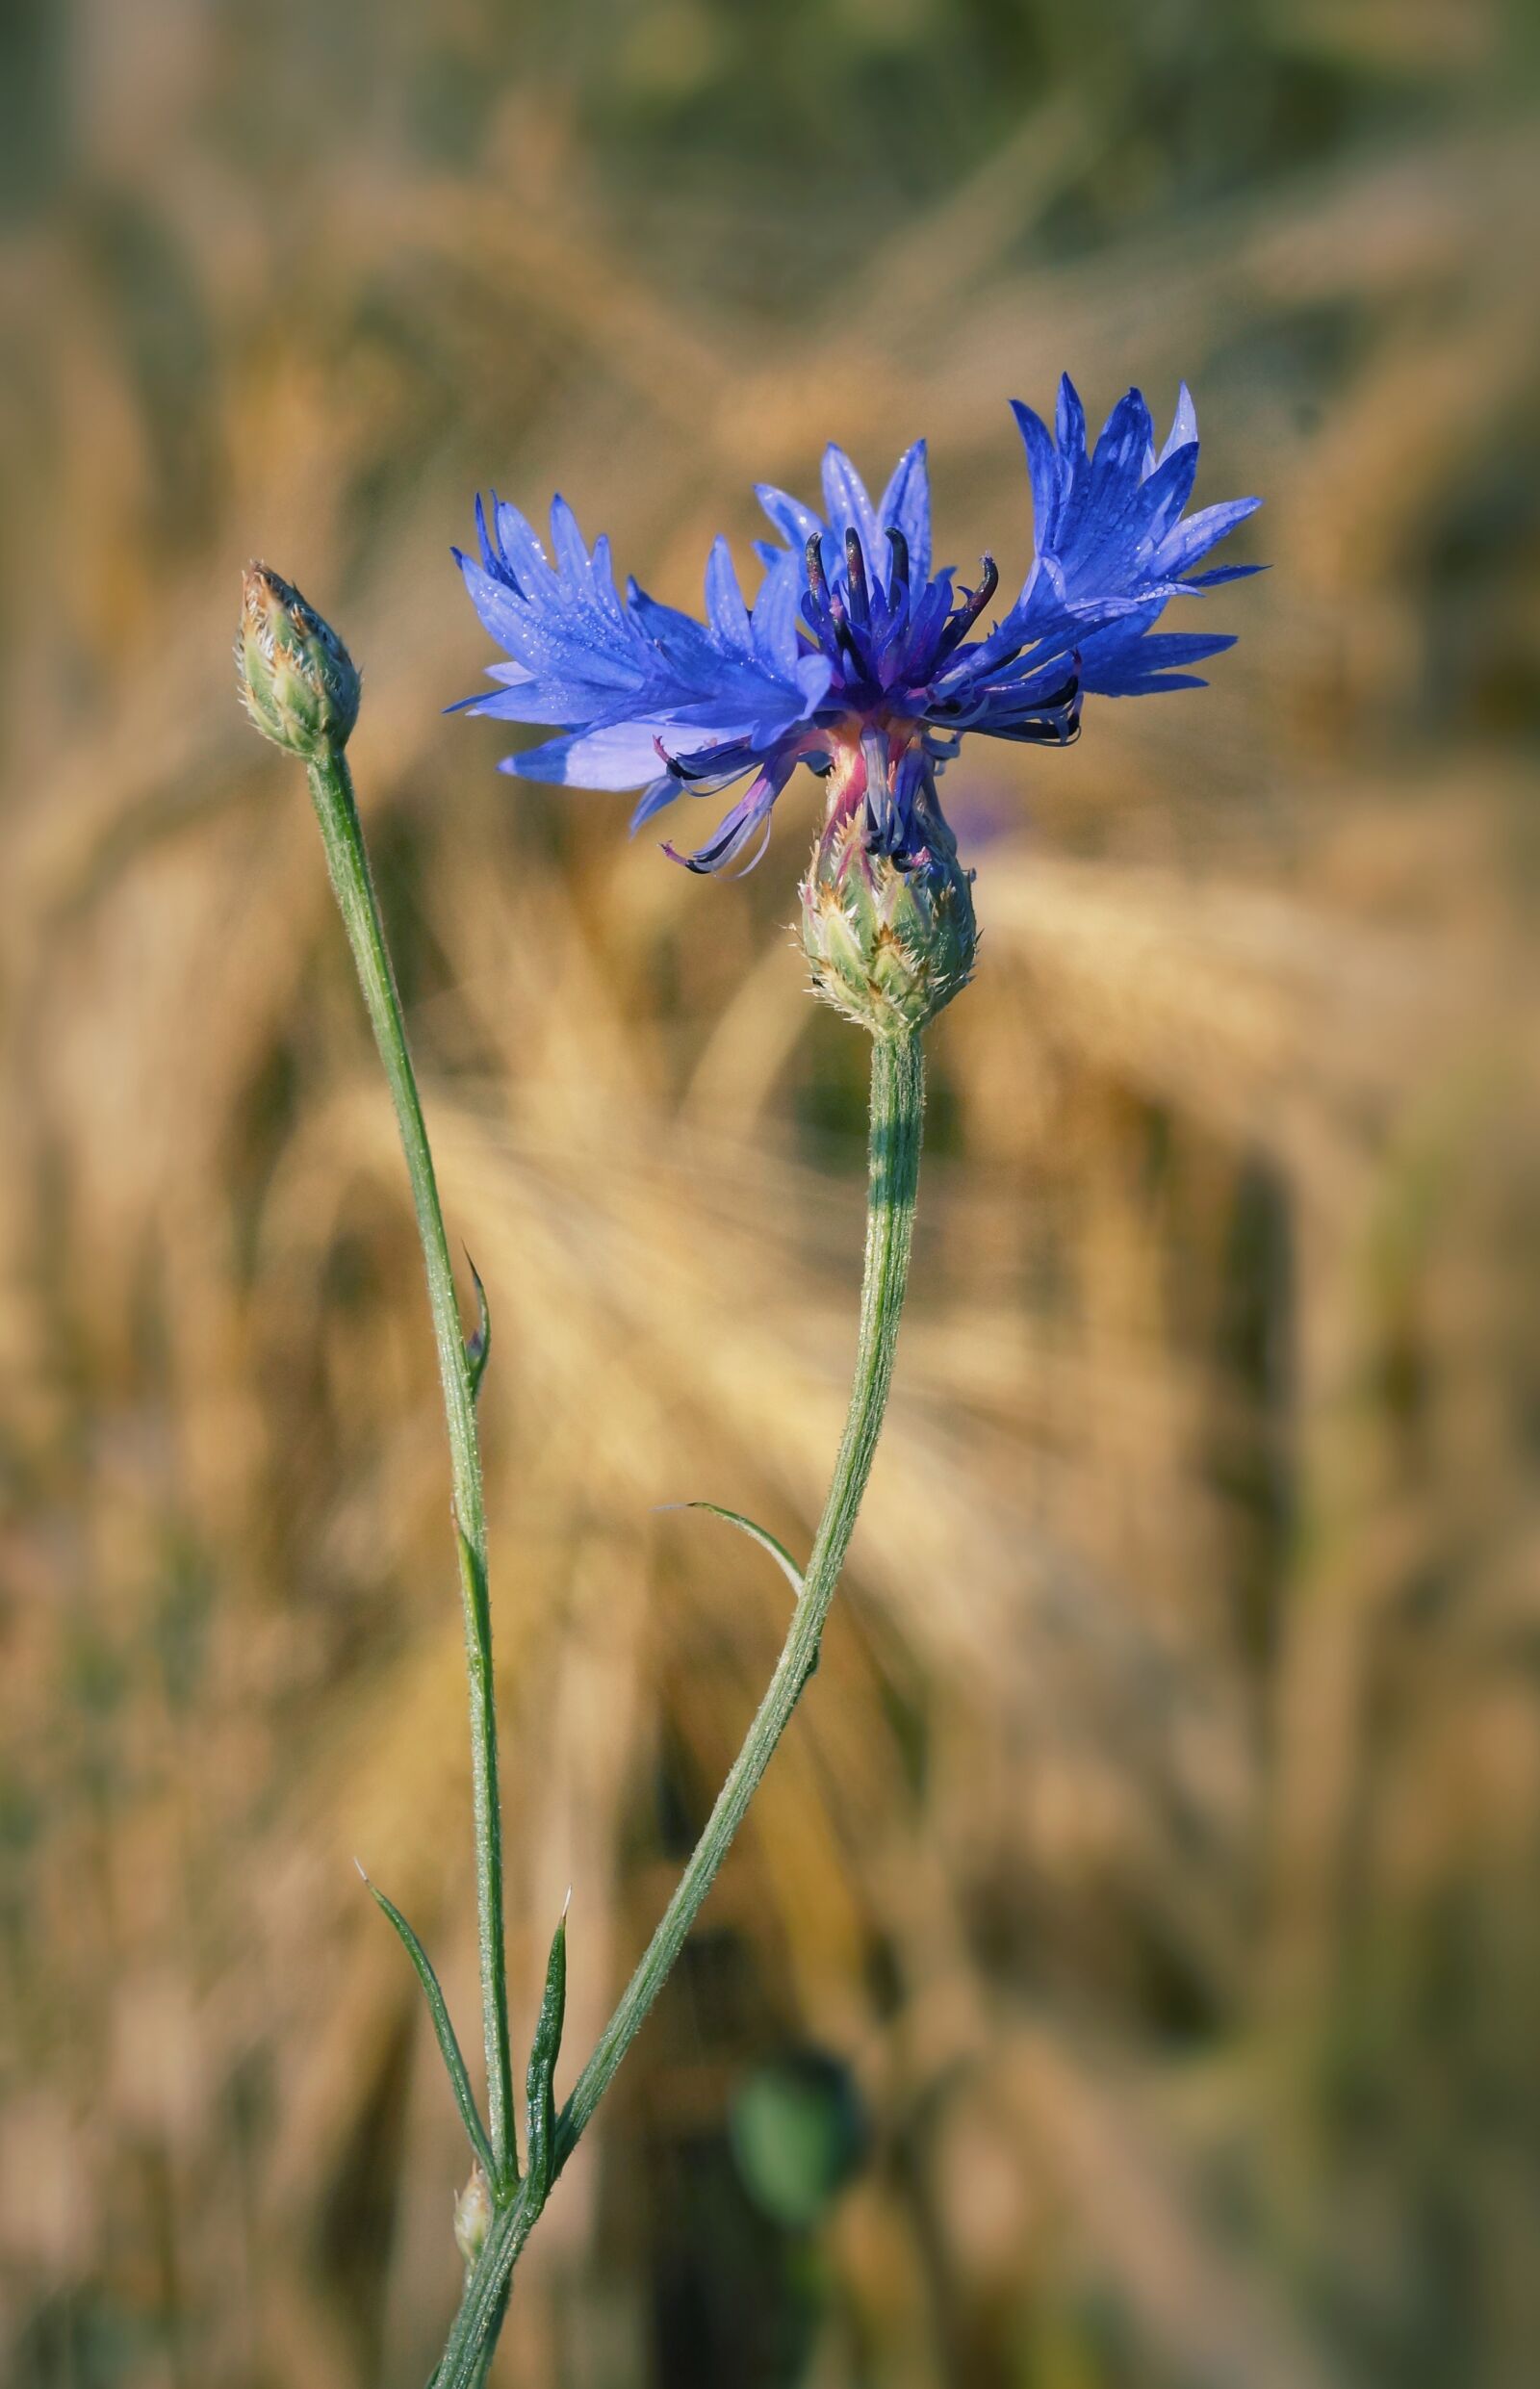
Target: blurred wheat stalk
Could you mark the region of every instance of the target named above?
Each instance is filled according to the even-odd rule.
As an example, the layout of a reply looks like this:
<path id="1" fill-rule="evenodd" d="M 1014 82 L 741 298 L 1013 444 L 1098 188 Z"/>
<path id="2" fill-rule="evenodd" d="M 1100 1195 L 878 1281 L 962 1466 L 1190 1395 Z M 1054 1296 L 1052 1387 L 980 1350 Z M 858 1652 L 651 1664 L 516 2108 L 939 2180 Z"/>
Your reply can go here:
<path id="1" fill-rule="evenodd" d="M 702 1494 L 805 1540 L 843 1393 L 846 1277 L 860 1228 L 847 1078 L 785 945 L 786 875 L 686 885 L 650 850 L 500 781 L 437 708 L 474 683 L 444 548 L 476 481 L 555 483 L 668 586 L 724 514 L 741 536 L 753 477 L 807 480 L 830 416 L 823 362 L 839 338 L 845 443 L 886 456 L 917 426 L 964 468 L 941 510 L 966 532 L 1026 500 L 1002 401 L 1042 392 L 1063 360 L 1109 401 L 1131 375 L 1209 398 L 1215 485 L 1265 486 L 1274 567 L 1201 728 L 1177 702 L 1020 773 L 979 779 L 981 984 L 937 1039 L 937 1165 L 895 1417 L 815 1699 L 714 1898 L 707 1957 L 654 2026 L 605 2130 L 629 2149 L 576 2167 L 522 2284 L 500 2378 L 627 2384 L 666 2345 L 699 2137 L 746 2066 L 831 2017 L 878 2123 L 867 2170 L 835 2209 L 813 2378 L 829 2384 L 1511 2382 L 1538 2343 L 1533 857 L 1513 731 L 1534 689 L 1532 128 L 1509 105 L 1411 115 L 1155 236 L 1134 193 L 1071 270 L 1044 260 L 1090 182 L 1125 157 L 1093 81 L 1009 131 L 895 230 L 815 253 L 824 295 L 723 293 L 764 197 L 751 159 L 716 192 L 721 217 L 615 190 L 560 95 L 509 88 L 470 170 L 445 170 L 363 111 L 332 167 L 289 202 L 276 161 L 230 162 L 235 40 L 165 5 L 119 87 L 110 12 L 86 12 L 66 67 L 94 173 L 0 258 L 25 326 L 2 392 L 6 512 L 27 577 L 7 602 L 1 1182 L 7 2036 L 0 2200 L 7 2376 L 28 2387 L 282 2380 L 294 2389 L 416 2380 L 444 2294 L 456 2126 L 390 1940 L 356 1893 L 358 1853 L 448 1953 L 453 1998 L 475 2006 L 470 1880 L 443 1880 L 463 1693 L 441 1552 L 443 1488 L 391 1123 L 330 936 L 312 829 L 276 771 L 246 750 L 226 685 L 232 556 L 291 557 L 308 586 L 343 601 L 370 679 L 371 834 L 404 952 L 449 1204 L 498 1310 L 488 1401 L 517 1978 L 569 1880 L 584 1887 L 573 2045 L 585 2045 L 657 1910 L 671 1814 L 693 1814 L 780 1640 L 779 1583 L 654 1503 Z M 1502 55 L 1499 12 L 1405 12 L 1394 72 L 1472 93 Z M 1260 71 L 1373 74 L 1386 64 L 1368 5 L 1252 35 Z M 393 12 L 389 88 L 411 83 L 416 40 Z M 618 2183 L 650 2177 L 656 2207 L 612 2211 Z M 445 43 L 474 60 L 480 13 L 465 8 Z"/>

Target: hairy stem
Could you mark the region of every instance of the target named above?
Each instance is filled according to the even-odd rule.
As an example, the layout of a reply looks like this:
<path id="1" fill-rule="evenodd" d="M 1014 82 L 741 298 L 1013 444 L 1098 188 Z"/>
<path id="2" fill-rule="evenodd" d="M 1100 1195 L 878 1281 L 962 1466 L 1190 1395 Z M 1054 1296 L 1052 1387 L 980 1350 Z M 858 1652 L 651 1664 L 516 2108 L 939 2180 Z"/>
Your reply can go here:
<path id="1" fill-rule="evenodd" d="M 564 2166 L 664 1984 L 818 1658 L 822 1633 L 870 1472 L 889 1391 L 899 1321 L 906 1289 L 921 1144 L 923 1062 L 918 1033 L 873 1041 L 867 1223 L 858 1355 L 844 1433 L 803 1585 L 773 1677 L 690 1860 L 646 1951 L 562 2111 L 557 2129 L 553 2171 Z M 507 2283 L 539 2209 L 524 2195 L 496 2216 L 470 2281 L 435 2380 L 436 2389 L 472 2389 L 487 2347 L 500 2325 Z"/>
<path id="2" fill-rule="evenodd" d="M 494 2199 L 506 2202 L 518 2179 L 513 2130 L 497 1740 L 490 1618 L 487 1598 L 487 1537 L 472 1370 L 466 1349 L 433 1163 L 346 761 L 340 751 L 309 764 L 309 780 L 331 879 L 396 1109 L 425 1267 L 448 1430 L 470 1690 L 482 2014 Z"/>

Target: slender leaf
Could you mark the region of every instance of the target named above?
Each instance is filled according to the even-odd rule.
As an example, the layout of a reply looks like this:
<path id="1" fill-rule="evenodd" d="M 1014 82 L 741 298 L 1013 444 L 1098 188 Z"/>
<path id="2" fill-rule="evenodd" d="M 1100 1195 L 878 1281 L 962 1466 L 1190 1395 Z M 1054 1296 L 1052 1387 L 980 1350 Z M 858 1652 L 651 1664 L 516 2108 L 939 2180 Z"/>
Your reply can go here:
<path id="1" fill-rule="evenodd" d="M 801 1595 L 804 1585 L 804 1575 L 787 1550 L 779 1540 L 748 1517 L 707 1501 L 693 1501 L 673 1506 L 706 1512 L 737 1528 L 769 1554 L 779 1565 L 795 1594 Z"/>
<path id="2" fill-rule="evenodd" d="M 490 2182 L 497 2182 L 497 2169 L 443 1992 L 430 1962 L 417 1935 L 396 1905 L 373 1884 L 360 1864 L 359 1872 L 372 1895 L 394 1927 L 416 1970 L 424 1992 L 452 2090 L 475 2157 Z"/>
<path id="3" fill-rule="evenodd" d="M 566 1991 L 566 1905 L 552 1942 L 541 2006 L 531 2047 L 527 2072 L 527 2191 L 538 2211 L 548 2195 L 552 2175 L 556 2120 L 553 2082 L 564 2024 Z"/>

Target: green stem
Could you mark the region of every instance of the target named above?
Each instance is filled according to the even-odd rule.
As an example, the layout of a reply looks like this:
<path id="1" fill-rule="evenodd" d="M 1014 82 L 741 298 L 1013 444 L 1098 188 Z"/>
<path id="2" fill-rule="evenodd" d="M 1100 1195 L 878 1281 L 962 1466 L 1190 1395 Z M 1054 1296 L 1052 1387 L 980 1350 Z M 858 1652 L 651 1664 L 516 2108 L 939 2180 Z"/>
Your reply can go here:
<path id="1" fill-rule="evenodd" d="M 557 2121 L 553 2173 L 566 2163 L 668 1976 L 818 1658 L 822 1633 L 871 1469 L 890 1386 L 898 1326 L 907 1282 L 921 1142 L 924 1066 L 918 1033 L 873 1043 L 867 1225 L 858 1355 L 845 1429 L 804 1582 L 774 1676 L 663 1917 Z M 499 2326 L 508 2279 L 539 2211 L 526 2192 L 496 2216 L 461 2305 L 436 2378 L 436 2389 L 472 2389 L 488 2343 Z"/>
<path id="2" fill-rule="evenodd" d="M 494 2199 L 506 2200 L 517 2180 L 502 1902 L 502 1867 L 491 1629 L 487 1596 L 487 1537 L 472 1370 L 466 1349 L 433 1164 L 348 769 L 341 752 L 331 752 L 307 767 L 331 879 L 396 1109 L 425 1267 L 449 1438 L 470 1687 L 480 1965 L 490 2144 L 495 2162 Z"/>

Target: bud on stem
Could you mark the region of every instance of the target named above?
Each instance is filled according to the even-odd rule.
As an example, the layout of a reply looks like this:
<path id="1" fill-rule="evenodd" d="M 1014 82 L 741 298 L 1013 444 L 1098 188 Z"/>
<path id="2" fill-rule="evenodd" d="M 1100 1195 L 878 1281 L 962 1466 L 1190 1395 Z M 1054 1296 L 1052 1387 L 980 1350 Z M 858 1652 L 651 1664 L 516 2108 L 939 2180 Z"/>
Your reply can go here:
<path id="1" fill-rule="evenodd" d="M 454 2204 L 454 2238 L 469 2277 L 484 2247 L 493 2217 L 493 2202 L 485 2172 L 478 2163 L 474 2165 L 465 2188 L 456 2195 Z"/>
<path id="2" fill-rule="evenodd" d="M 357 720 L 361 679 L 341 639 L 292 585 L 261 563 L 252 562 L 244 576 L 242 618 L 234 648 L 241 694 L 255 726 L 275 744 L 310 762 L 342 751 Z"/>

